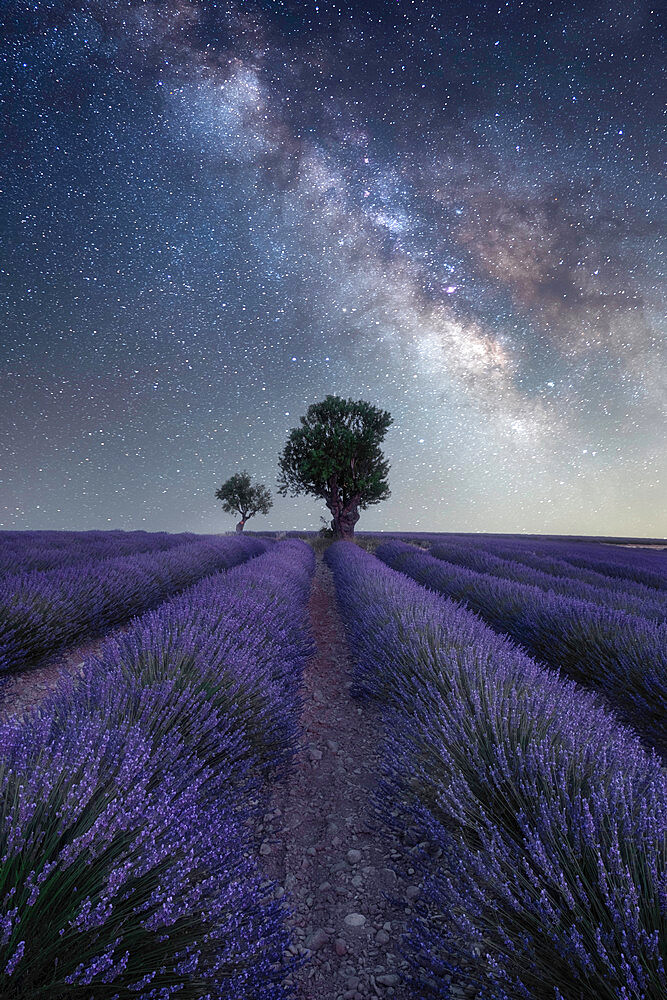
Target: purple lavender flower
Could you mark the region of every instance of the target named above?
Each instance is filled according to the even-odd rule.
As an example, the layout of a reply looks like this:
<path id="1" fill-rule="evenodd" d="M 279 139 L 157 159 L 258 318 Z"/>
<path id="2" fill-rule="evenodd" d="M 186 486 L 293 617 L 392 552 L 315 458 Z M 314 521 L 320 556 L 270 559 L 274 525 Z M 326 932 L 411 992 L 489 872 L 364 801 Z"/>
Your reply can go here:
<path id="1" fill-rule="evenodd" d="M 652 588 L 630 580 L 588 571 L 556 558 L 527 553 L 521 549 L 501 548 L 507 557 L 499 556 L 497 547 L 491 543 L 483 545 L 454 540 L 432 544 L 428 554 L 442 561 L 457 564 L 477 572 L 537 587 L 544 590 L 627 612 L 634 615 L 661 622 L 667 621 L 667 605 L 663 596 Z"/>
<path id="2" fill-rule="evenodd" d="M 282 1000 L 286 967 L 283 956 L 290 941 L 281 908 L 253 859 L 251 793 L 261 792 L 262 783 L 286 766 L 296 746 L 301 671 L 312 645 L 303 625 L 314 556 L 309 546 L 290 541 L 272 545 L 266 554 L 225 574 L 214 575 L 136 621 L 121 640 L 106 642 L 99 656 L 86 662 L 82 679 L 63 681 L 35 713 L 0 725 L 0 871 L 3 887 L 0 921 L 0 995 L 26 999 L 41 996 L 213 997 L 228 1000 L 250 995 Z"/>
<path id="3" fill-rule="evenodd" d="M 338 543 L 327 551 L 355 663 L 355 687 L 360 696 L 380 699 L 385 713 L 384 776 L 377 803 L 380 819 L 400 832 L 410 825 L 427 846 L 418 860 L 423 888 L 406 942 L 415 996 L 449 998 L 445 974 L 465 975 L 486 1000 L 619 1000 L 658 1000 L 666 994 L 665 948 L 667 933 L 665 830 L 667 826 L 667 778 L 658 756 L 646 752 L 633 732 L 621 726 L 597 696 L 538 664 L 462 606 L 430 592 L 349 543 Z"/>
<path id="4" fill-rule="evenodd" d="M 86 561 L 67 568 L 8 576 L 0 582 L 0 671 L 23 668 L 47 653 L 51 653 L 83 637 L 91 636 L 157 605 L 178 591 L 209 575 L 234 566 L 264 551 L 268 543 L 252 538 L 205 539 L 186 543 L 168 550 L 110 559 Z"/>
<path id="5" fill-rule="evenodd" d="M 635 726 L 649 744 L 663 753 L 667 752 L 667 625 L 577 599 L 575 586 L 572 598 L 554 594 L 529 585 L 476 572 L 460 565 L 444 562 L 401 542 L 390 542 L 377 547 L 377 557 L 431 589 L 461 602 L 480 615 L 498 632 L 506 633 L 519 644 L 554 669 L 562 670 L 575 680 L 599 690 L 623 720 Z"/>

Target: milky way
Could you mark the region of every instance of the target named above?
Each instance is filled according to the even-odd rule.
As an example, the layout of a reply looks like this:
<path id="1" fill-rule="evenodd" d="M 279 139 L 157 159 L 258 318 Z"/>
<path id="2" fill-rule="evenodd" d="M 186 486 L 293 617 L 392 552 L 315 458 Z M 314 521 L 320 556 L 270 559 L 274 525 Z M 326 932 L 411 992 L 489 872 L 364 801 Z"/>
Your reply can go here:
<path id="1" fill-rule="evenodd" d="M 108 527 L 211 531 L 234 527 L 213 496 L 223 479 L 243 468 L 275 490 L 279 450 L 306 407 L 329 393 L 365 399 L 390 410 L 395 420 L 386 440 L 392 498 L 364 514 L 359 529 L 519 531 L 608 535 L 664 535 L 659 474 L 664 467 L 664 303 L 662 279 L 658 84 L 664 56 L 659 18 L 650 3 L 273 3 L 103 2 L 5 3 L 1 94 L 8 139 L 2 146 L 2 290 L 6 320 L 2 348 L 0 527 Z M 273 512 L 248 527 L 317 528 L 323 511 L 317 502 L 276 497 Z"/>

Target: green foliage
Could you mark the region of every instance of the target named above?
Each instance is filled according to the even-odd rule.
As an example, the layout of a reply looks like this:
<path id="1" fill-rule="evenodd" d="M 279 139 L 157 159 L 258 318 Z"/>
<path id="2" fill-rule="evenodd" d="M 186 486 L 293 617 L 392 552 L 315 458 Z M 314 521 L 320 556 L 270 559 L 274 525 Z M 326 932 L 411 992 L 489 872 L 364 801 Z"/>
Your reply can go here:
<path id="1" fill-rule="evenodd" d="M 309 494 L 324 500 L 332 514 L 336 533 L 344 535 L 351 534 L 358 516 L 357 511 L 387 499 L 390 494 L 387 479 L 389 467 L 379 446 L 392 422 L 391 414 L 368 403 L 329 395 L 323 401 L 310 406 L 305 416 L 300 418 L 301 426 L 291 431 L 280 459 L 279 492 L 283 495 Z"/>
<path id="2" fill-rule="evenodd" d="M 234 474 L 216 491 L 216 498 L 222 501 L 223 510 L 227 513 L 240 515 L 243 524 L 251 517 L 258 513 L 266 515 L 273 505 L 270 491 L 264 486 L 260 484 L 253 484 L 248 473 L 244 470 L 243 472 Z"/>

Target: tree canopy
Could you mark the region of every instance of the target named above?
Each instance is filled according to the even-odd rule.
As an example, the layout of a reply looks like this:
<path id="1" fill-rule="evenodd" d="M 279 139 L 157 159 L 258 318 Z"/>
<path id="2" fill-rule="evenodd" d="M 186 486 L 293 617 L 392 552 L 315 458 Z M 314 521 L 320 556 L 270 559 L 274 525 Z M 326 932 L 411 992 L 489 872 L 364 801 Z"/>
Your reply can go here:
<path id="1" fill-rule="evenodd" d="M 379 446 L 392 422 L 391 414 L 363 400 L 356 401 L 329 394 L 322 402 L 310 405 L 305 416 L 300 418 L 300 426 L 291 431 L 280 459 L 279 492 L 283 495 L 309 494 L 324 500 L 332 515 L 332 526 L 336 535 L 343 538 L 352 537 L 360 510 L 389 498 L 390 492 L 387 479 L 389 467 Z"/>
<path id="2" fill-rule="evenodd" d="M 258 513 L 267 514 L 273 504 L 270 491 L 263 484 L 253 484 L 249 475 L 245 470 L 232 476 L 216 491 L 215 497 L 222 501 L 223 510 L 230 514 L 238 514 L 241 519 L 236 527 L 238 531 L 242 531 L 248 519 Z"/>

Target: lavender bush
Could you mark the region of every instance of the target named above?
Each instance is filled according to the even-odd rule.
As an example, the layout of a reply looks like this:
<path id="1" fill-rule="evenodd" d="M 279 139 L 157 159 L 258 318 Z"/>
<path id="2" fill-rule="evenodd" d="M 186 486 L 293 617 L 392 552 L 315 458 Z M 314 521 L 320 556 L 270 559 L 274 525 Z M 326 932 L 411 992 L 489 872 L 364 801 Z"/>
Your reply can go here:
<path id="1" fill-rule="evenodd" d="M 667 989 L 666 957 L 667 927 L 665 832 L 667 824 L 667 781 L 657 756 L 646 753 L 631 732 L 622 728 L 593 694 L 543 668 L 461 606 L 429 592 L 349 543 L 338 543 L 327 552 L 354 659 L 356 692 L 383 702 L 386 724 L 385 780 L 380 800 L 381 815 L 387 824 L 413 827 L 430 848 L 422 857 L 423 888 L 408 939 L 414 995 L 444 998 L 451 996 L 444 974 L 464 975 L 486 1000 L 660 1000 Z"/>
<path id="2" fill-rule="evenodd" d="M 520 536 L 450 536 L 447 540 L 459 540 L 503 554 L 507 553 L 510 558 L 519 558 L 519 553 L 558 560 L 573 570 L 579 569 L 586 573 L 592 573 L 609 581 L 617 578 L 624 587 L 635 583 L 661 591 L 667 590 L 667 557 L 664 552 L 623 546 L 604 545 L 593 541 L 573 541 L 561 539 L 527 538 Z"/>
<path id="3" fill-rule="evenodd" d="M 378 546 L 377 556 L 389 565 L 434 590 L 460 601 L 479 614 L 494 628 L 509 635 L 523 647 L 553 668 L 563 670 L 575 680 L 600 690 L 623 719 L 635 726 L 648 742 L 662 752 L 667 752 L 667 626 L 579 600 L 545 592 L 536 587 L 494 577 L 438 560 L 399 541 Z"/>
<path id="4" fill-rule="evenodd" d="M 280 916 L 259 890 L 259 873 L 245 857 L 237 819 L 224 799 L 218 805 L 202 784 L 215 777 L 192 762 L 176 734 L 163 737 L 160 747 L 152 746 L 138 725 L 118 734 L 98 720 L 73 719 L 66 730 L 37 723 L 14 733 L 0 732 L 3 751 L 3 887 L 0 948 L 0 989 L 6 998 L 118 996 L 167 997 L 242 996 L 252 960 L 263 965 L 261 938 L 269 938 L 270 957 L 277 963 L 286 940 L 275 941 Z M 271 992 L 271 970 L 263 967 L 269 996 L 281 994 Z"/>
<path id="5" fill-rule="evenodd" d="M 666 572 L 664 552 L 651 552 L 640 557 L 636 563 L 629 554 L 639 550 L 619 549 L 621 555 L 615 559 L 613 554 L 616 550 L 611 546 L 596 544 L 584 547 L 582 543 L 571 543 L 543 540 L 528 540 L 515 536 L 506 537 L 484 536 L 444 536 L 433 544 L 455 544 L 489 552 L 504 558 L 508 558 L 553 575 L 570 577 L 595 586 L 634 594 L 645 599 L 663 599 L 662 577 Z M 633 574 L 633 567 L 649 572 L 652 585 L 636 580 Z M 610 551 L 613 556 L 601 562 L 601 555 Z M 616 572 L 611 574 L 607 571 L 611 562 Z M 588 551 L 588 558 L 581 558 Z M 578 562 L 573 562 L 570 556 Z"/>
<path id="6" fill-rule="evenodd" d="M 177 591 L 212 573 L 228 568 L 264 551 L 268 543 L 252 538 L 231 538 L 192 542 L 166 551 L 84 563 L 63 569 L 12 576 L 0 581 L 0 671 L 24 668 L 40 658 L 80 639 L 100 632 L 156 605 Z"/>
<path id="7" fill-rule="evenodd" d="M 114 558 L 146 552 L 166 551 L 178 545 L 215 536 L 198 536 L 191 533 L 172 534 L 167 532 L 125 531 L 6 531 L 0 533 L 0 577 L 37 570 L 42 571 L 69 566 L 81 562 L 95 559 Z"/>
<path id="8" fill-rule="evenodd" d="M 638 550 L 623 549 L 619 547 L 618 551 L 605 552 L 603 557 L 597 547 L 583 546 L 575 549 L 559 547 L 559 556 L 575 566 L 591 569 L 609 576 L 624 579 L 632 579 L 663 592 L 667 589 L 667 570 L 662 553 L 642 552 Z"/>
<path id="9" fill-rule="evenodd" d="M 190 744 L 204 738 L 206 732 L 177 707 L 173 719 L 167 709 L 174 698 L 179 706 L 183 691 L 193 691 L 213 706 L 236 732 L 243 732 L 241 754 L 267 768 L 278 768 L 289 761 L 296 746 L 300 699 L 301 666 L 314 651 L 301 626 L 315 560 L 311 548 L 291 541 L 272 548 L 264 555 L 234 568 L 222 577 L 212 576 L 134 622 L 122 636 L 108 639 L 86 666 L 84 681 L 77 681 L 77 691 L 91 708 L 109 677 L 115 678 L 110 686 L 119 720 L 144 717 L 141 698 L 156 685 L 166 688 L 160 715 L 147 713 L 158 737 L 165 724 L 169 730 L 177 726 Z"/>
<path id="10" fill-rule="evenodd" d="M 249 794 L 293 753 L 296 739 L 301 669 L 312 647 L 303 625 L 313 557 L 308 545 L 282 542 L 251 563 L 209 579 L 135 622 L 122 641 L 106 643 L 99 656 L 86 663 L 83 679 L 63 682 L 45 704 L 24 721 L 1 725 L 0 924 L 0 995 L 17 999 L 110 997 L 161 1000 L 171 997 L 276 1000 L 285 996 L 283 954 L 289 942 L 282 912 L 251 856 Z"/>
<path id="11" fill-rule="evenodd" d="M 572 577 L 567 571 L 576 573 L 576 569 L 561 561 L 561 573 L 550 573 L 527 565 L 517 559 L 503 558 L 480 546 L 467 544 L 463 542 L 439 542 L 430 547 L 429 554 L 443 561 L 463 566 L 474 571 L 533 586 L 556 593 L 619 610 L 655 621 L 667 622 L 667 604 L 653 589 L 637 584 L 641 592 L 630 592 L 622 589 L 622 581 L 609 579 L 612 586 L 596 586 Z"/>

